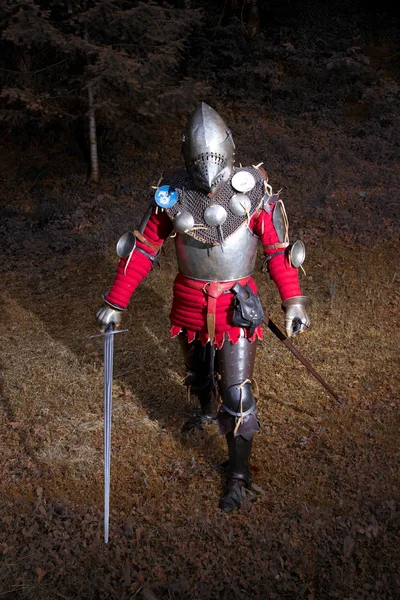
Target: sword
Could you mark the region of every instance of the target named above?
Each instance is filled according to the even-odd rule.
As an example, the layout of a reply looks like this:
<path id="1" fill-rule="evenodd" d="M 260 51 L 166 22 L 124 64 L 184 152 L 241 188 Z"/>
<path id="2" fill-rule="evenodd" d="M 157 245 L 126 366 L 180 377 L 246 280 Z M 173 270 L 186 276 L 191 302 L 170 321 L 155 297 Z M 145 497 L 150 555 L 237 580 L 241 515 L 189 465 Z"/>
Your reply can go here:
<path id="1" fill-rule="evenodd" d="M 113 371 L 114 335 L 118 333 L 122 333 L 129 330 L 115 330 L 115 325 L 112 321 L 108 325 L 104 333 L 94 335 L 90 338 L 104 337 L 104 542 L 108 544 L 109 530 L 110 473 L 111 459 L 111 431 L 112 409 L 112 393 Z"/>
<path id="2" fill-rule="evenodd" d="M 263 320 L 263 322 L 278 338 L 306 368 L 323 386 L 340 405 L 343 405 L 343 400 L 338 396 L 330 385 L 318 374 L 309 361 L 305 359 L 289 339 L 277 326 L 270 318 L 268 318 Z M 295 328 L 295 332 L 299 330 L 301 325 L 301 321 Z"/>

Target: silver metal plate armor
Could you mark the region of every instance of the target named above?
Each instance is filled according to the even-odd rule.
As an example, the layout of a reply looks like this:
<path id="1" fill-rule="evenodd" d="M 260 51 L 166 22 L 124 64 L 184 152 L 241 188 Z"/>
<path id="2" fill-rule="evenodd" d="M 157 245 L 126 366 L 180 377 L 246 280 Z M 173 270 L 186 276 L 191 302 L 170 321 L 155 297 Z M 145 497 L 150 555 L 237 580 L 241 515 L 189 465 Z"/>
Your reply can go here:
<path id="1" fill-rule="evenodd" d="M 228 281 L 240 279 L 251 275 L 255 266 L 259 238 L 250 231 L 245 223 L 238 229 L 225 242 L 223 246 L 216 246 L 202 242 L 187 234 L 177 233 L 175 239 L 176 251 L 179 269 L 182 274 L 190 278 L 209 281 Z"/>
<path id="2" fill-rule="evenodd" d="M 272 219 L 275 230 L 278 236 L 279 242 L 282 243 L 286 241 L 285 237 L 286 229 L 283 213 L 282 204 L 278 202 L 275 206 Z"/>
<path id="3" fill-rule="evenodd" d="M 290 248 L 289 255 L 292 266 L 296 268 L 300 267 L 304 262 L 306 254 L 305 246 L 302 240 L 298 240 L 294 242 Z"/>
<path id="4" fill-rule="evenodd" d="M 134 234 L 130 231 L 121 236 L 117 243 L 116 247 L 116 251 L 119 258 L 124 258 L 128 257 L 131 252 L 135 249 L 136 243 L 136 238 Z"/>

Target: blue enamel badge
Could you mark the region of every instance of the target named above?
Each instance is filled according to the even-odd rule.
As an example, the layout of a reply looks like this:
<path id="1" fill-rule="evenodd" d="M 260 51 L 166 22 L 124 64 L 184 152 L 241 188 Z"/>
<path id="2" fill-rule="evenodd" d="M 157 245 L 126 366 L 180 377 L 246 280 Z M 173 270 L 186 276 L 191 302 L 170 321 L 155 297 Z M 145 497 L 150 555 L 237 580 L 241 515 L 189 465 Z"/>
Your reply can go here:
<path id="1" fill-rule="evenodd" d="M 178 200 L 178 194 L 176 190 L 172 187 L 168 185 L 165 185 L 158 188 L 155 193 L 155 200 L 158 206 L 162 208 L 171 208 Z"/>

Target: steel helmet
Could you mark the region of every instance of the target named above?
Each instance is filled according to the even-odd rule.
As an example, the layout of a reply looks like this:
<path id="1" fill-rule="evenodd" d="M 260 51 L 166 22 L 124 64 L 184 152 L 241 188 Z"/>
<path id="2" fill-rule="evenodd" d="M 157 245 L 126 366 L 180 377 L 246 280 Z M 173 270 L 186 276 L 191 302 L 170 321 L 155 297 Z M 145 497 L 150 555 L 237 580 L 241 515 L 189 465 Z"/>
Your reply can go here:
<path id="1" fill-rule="evenodd" d="M 212 108 L 205 103 L 201 103 L 190 117 L 186 125 L 183 137 L 182 150 L 187 170 L 193 182 L 196 186 L 209 193 L 215 193 L 230 176 L 233 169 L 235 145 L 230 131 L 222 117 Z"/>

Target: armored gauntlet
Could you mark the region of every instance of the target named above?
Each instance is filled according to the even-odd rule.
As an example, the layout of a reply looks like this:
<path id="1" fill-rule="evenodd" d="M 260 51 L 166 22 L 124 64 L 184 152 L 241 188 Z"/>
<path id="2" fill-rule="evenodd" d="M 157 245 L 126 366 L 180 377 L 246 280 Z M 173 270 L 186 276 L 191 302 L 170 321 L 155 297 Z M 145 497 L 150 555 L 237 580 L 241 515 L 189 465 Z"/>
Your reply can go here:
<path id="1" fill-rule="evenodd" d="M 95 315 L 96 319 L 101 331 L 105 331 L 109 323 L 114 323 L 117 327 L 120 325 L 122 318 L 122 309 L 118 309 L 110 305 L 106 305 L 101 307 L 96 311 Z"/>
<path id="2" fill-rule="evenodd" d="M 285 313 L 285 331 L 288 338 L 293 337 L 292 336 L 302 332 L 310 326 L 310 320 L 306 311 L 306 309 L 311 303 L 311 299 L 306 296 L 293 296 L 295 297 L 289 298 L 282 302 L 282 307 Z"/>

